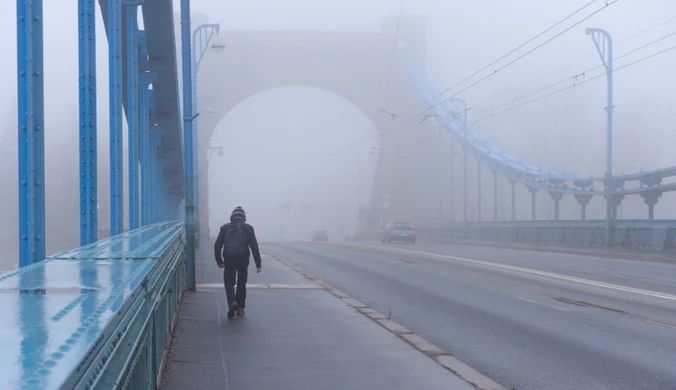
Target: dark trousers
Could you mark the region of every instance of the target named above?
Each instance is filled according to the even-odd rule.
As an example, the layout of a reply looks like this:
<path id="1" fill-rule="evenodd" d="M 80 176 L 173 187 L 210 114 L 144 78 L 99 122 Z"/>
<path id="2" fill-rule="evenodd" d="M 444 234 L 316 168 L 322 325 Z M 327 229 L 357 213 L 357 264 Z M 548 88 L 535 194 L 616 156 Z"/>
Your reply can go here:
<path id="1" fill-rule="evenodd" d="M 239 308 L 245 308 L 246 300 L 246 285 L 248 277 L 248 271 L 249 261 L 241 259 L 228 259 L 224 261 L 224 281 L 228 306 L 231 307 L 232 303 L 236 301 Z"/>

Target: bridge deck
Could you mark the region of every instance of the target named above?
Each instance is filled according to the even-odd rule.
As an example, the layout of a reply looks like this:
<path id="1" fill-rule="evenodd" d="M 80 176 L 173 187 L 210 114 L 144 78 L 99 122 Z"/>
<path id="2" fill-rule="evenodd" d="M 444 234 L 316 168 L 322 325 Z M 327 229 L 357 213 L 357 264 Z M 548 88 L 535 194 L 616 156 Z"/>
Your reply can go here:
<path id="1" fill-rule="evenodd" d="M 471 389 L 472 387 L 371 320 L 284 264 L 268 256 L 264 257 L 264 273 L 250 275 L 246 315 L 232 320 L 226 317 L 227 306 L 220 270 L 215 266 L 209 245 L 203 245 L 197 264 L 198 292 L 188 294 L 184 302 L 166 372 L 161 387 L 165 389 L 313 389 Z"/>
<path id="2" fill-rule="evenodd" d="M 140 306 L 138 298 L 145 284 L 161 264 L 163 256 L 170 250 L 169 244 L 182 234 L 182 225 L 178 223 L 161 223 L 133 231 L 74 250 L 55 255 L 42 262 L 0 276 L 0 305 L 4 310 L 0 323 L 0 354 L 1 360 L 0 371 L 4 384 L 3 388 L 16 389 L 42 389 L 73 388 L 94 378 L 102 379 L 98 374 L 105 370 L 105 364 L 118 350 L 109 348 L 111 336 L 116 332 L 118 341 L 124 337 L 129 322 L 127 315 Z M 126 321 L 121 331 L 118 326 Z"/>

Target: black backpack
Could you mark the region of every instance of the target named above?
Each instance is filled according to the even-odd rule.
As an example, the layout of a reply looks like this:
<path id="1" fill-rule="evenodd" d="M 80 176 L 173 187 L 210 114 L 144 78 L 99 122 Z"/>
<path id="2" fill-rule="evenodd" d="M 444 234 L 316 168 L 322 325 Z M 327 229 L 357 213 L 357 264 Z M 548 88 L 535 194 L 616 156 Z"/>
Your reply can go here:
<path id="1" fill-rule="evenodd" d="M 231 223 L 227 228 L 225 235 L 223 255 L 226 257 L 232 257 L 243 256 L 248 253 L 248 244 L 245 232 L 242 230 L 241 223 Z"/>

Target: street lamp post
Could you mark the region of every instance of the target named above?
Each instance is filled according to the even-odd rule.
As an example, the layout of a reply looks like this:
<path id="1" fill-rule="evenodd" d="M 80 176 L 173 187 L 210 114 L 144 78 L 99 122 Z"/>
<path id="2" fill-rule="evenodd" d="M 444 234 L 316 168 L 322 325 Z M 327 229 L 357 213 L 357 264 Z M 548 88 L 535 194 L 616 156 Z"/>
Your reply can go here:
<path id="1" fill-rule="evenodd" d="M 214 52 L 219 53 L 225 49 L 225 45 L 220 40 L 218 36 L 220 29 L 220 24 L 202 24 L 193 31 L 192 38 L 192 98 L 194 110 L 198 111 L 197 102 L 197 79 L 199 66 L 208 48 L 211 48 Z M 194 181 L 196 202 L 195 203 L 195 220 L 196 247 L 199 248 L 200 215 L 199 206 L 199 183 L 200 179 L 199 164 L 199 144 L 198 115 L 194 115 L 195 119 L 193 125 L 194 129 L 193 134 L 193 142 L 194 148 L 193 159 L 194 163 L 193 167 L 196 180 Z M 215 34 L 216 40 L 210 45 Z"/>
<path id="2" fill-rule="evenodd" d="M 613 102 L 613 61 L 612 40 L 610 34 L 605 30 L 601 29 L 587 28 L 586 33 L 592 37 L 596 48 L 605 68 L 607 77 L 607 108 L 606 106 L 607 120 L 606 153 L 606 179 L 605 183 L 606 205 L 606 246 L 612 246 L 613 238 L 612 229 L 613 225 L 612 204 L 612 142 L 613 128 L 612 130 L 613 111 L 614 107 Z"/>

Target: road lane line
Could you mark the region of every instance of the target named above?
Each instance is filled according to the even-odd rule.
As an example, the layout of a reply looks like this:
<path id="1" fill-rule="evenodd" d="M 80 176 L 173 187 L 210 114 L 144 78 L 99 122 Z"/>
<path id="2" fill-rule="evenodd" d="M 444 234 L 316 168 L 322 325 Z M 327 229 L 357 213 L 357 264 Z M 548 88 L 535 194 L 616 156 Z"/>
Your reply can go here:
<path id="1" fill-rule="evenodd" d="M 397 323 L 391 320 L 390 316 L 385 316 L 374 309 L 350 297 L 324 280 L 296 265 L 285 257 L 274 252 L 269 254 L 279 262 L 293 269 L 305 277 L 317 284 L 318 287 L 323 289 L 354 309 L 359 313 L 366 316 L 386 330 L 422 353 L 429 357 L 461 379 L 480 390 L 507 390 L 507 389 L 434 345 L 423 338 Z"/>
<path id="2" fill-rule="evenodd" d="M 676 295 L 669 294 L 629 287 L 587 279 L 575 277 L 544 271 L 492 262 L 455 256 L 393 248 L 387 248 L 371 245 L 352 245 L 355 247 L 360 247 L 378 249 L 385 251 L 398 252 L 412 255 L 416 255 L 439 259 L 472 264 L 490 268 L 502 269 L 525 274 L 551 278 L 571 282 L 618 291 L 653 297 L 672 301 L 676 301 Z"/>
<path id="3" fill-rule="evenodd" d="M 540 305 L 559 310 L 564 311 L 572 311 L 569 309 L 560 307 L 535 300 L 524 297 L 516 297 L 520 300 L 531 303 Z"/>
<path id="4" fill-rule="evenodd" d="M 314 283 L 310 284 L 279 284 L 270 283 L 266 284 L 247 284 L 247 289 L 322 289 L 322 287 Z M 208 289 L 214 288 L 223 289 L 224 285 L 221 283 L 205 283 L 203 284 L 197 284 L 197 288 L 201 288 Z"/>

